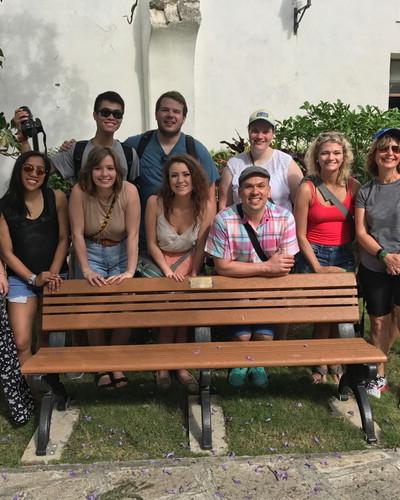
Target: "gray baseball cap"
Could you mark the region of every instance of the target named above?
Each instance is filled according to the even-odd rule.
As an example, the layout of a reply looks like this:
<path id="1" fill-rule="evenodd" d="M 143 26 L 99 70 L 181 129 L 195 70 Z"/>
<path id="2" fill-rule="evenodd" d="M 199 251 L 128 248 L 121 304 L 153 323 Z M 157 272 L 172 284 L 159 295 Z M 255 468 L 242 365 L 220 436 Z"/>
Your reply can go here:
<path id="1" fill-rule="evenodd" d="M 262 177 L 269 179 L 270 179 L 270 175 L 268 171 L 264 168 L 260 166 L 257 166 L 253 165 L 244 169 L 240 175 L 239 178 L 238 183 L 239 181 L 239 186 L 248 178 L 257 176 Z"/>

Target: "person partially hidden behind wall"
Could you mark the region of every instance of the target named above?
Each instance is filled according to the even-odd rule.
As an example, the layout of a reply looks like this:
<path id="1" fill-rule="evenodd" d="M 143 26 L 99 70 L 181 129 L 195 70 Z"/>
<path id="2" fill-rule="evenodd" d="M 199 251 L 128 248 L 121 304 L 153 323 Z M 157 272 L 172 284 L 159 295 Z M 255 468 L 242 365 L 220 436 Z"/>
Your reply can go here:
<path id="1" fill-rule="evenodd" d="M 218 213 L 211 228 L 206 244 L 206 252 L 214 258 L 215 268 L 218 274 L 233 277 L 248 277 L 255 276 L 274 277 L 288 275 L 294 264 L 294 255 L 299 251 L 293 215 L 286 209 L 278 206 L 270 201 L 270 175 L 265 168 L 253 165 L 244 169 L 239 178 L 239 194 L 242 204 L 232 205 Z M 228 380 L 231 385 L 237 388 L 243 386 L 248 377 L 253 384 L 259 387 L 267 387 L 268 377 L 263 367 L 235 368 L 230 371 Z M 258 325 L 244 325 L 233 327 L 233 335 L 237 341 L 259 340 L 264 341 L 273 340 L 274 333 L 271 325 L 262 324 Z M 249 237 L 252 231 L 255 237 Z"/>

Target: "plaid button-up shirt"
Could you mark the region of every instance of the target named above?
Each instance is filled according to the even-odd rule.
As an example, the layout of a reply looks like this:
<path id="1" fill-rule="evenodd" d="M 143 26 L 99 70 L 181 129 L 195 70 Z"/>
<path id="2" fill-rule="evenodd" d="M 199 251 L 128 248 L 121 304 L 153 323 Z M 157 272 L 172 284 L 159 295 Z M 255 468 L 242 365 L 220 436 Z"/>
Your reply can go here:
<path id="1" fill-rule="evenodd" d="M 242 221 L 234 204 L 218 213 L 210 230 L 205 249 L 212 256 L 229 261 L 254 262 L 261 262 L 250 240 L 244 225 L 247 220 L 246 214 Z M 297 241 L 294 217 L 289 211 L 268 201 L 265 210 L 262 220 L 257 229 L 257 234 L 260 245 L 268 257 L 279 251 L 294 256 L 299 250 Z"/>

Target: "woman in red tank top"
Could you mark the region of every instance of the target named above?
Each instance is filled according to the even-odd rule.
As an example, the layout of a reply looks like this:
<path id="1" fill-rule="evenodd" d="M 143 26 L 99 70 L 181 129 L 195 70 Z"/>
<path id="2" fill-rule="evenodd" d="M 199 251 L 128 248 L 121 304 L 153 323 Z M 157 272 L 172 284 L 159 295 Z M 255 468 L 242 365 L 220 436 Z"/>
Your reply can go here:
<path id="1" fill-rule="evenodd" d="M 301 251 L 296 266 L 296 272 L 332 273 L 350 271 L 354 271 L 354 259 L 351 245 L 354 238 L 354 232 L 353 225 L 345 214 L 331 202 L 327 201 L 316 186 L 321 182 L 344 206 L 353 217 L 355 196 L 360 186 L 359 182 L 350 176 L 350 169 L 353 158 L 350 144 L 340 132 L 327 132 L 321 134 L 310 144 L 305 157 L 309 177 L 303 183 L 298 190 L 295 206 L 295 214 L 298 243 Z M 313 383 L 326 382 L 329 370 L 337 384 L 340 379 L 341 367 L 337 366 L 319 366 L 314 368 L 311 379 Z M 337 324 L 315 324 L 314 338 L 323 338 L 338 337 Z"/>

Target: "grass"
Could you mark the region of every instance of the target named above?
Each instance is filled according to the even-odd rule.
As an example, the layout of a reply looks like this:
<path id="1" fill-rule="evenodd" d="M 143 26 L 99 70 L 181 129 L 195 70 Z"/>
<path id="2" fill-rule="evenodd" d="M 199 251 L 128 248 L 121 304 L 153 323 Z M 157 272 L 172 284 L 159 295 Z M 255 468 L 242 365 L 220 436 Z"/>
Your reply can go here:
<path id="1" fill-rule="evenodd" d="M 250 387 L 237 391 L 226 384 L 227 371 L 222 370 L 214 372 L 213 382 L 224 411 L 230 453 L 244 455 L 325 452 L 335 452 L 366 449 L 362 431 L 349 424 L 344 418 L 332 417 L 327 403 L 329 398 L 335 395 L 335 387 L 331 385 L 310 385 L 308 380 L 309 370 L 302 368 L 270 369 L 270 386 L 266 392 Z M 96 461 L 146 459 L 155 459 L 165 457 L 189 457 L 193 455 L 188 448 L 186 413 L 186 396 L 181 386 L 176 381 L 172 390 L 165 394 L 156 393 L 152 373 L 133 373 L 129 375 L 131 382 L 128 388 L 118 391 L 101 391 L 94 388 L 93 376 L 87 375 L 80 381 L 65 380 L 67 390 L 81 410 L 80 419 L 62 457 L 63 463 L 91 463 Z M 400 414 L 396 384 L 400 374 L 400 339 L 394 346 L 387 370 L 392 390 L 379 400 L 372 399 L 374 417 L 382 429 L 381 446 L 393 448 L 400 445 Z M 0 402 L 0 466 L 17 466 L 36 425 L 33 419 L 23 427 L 15 428 L 8 421 L 4 404 Z"/>

